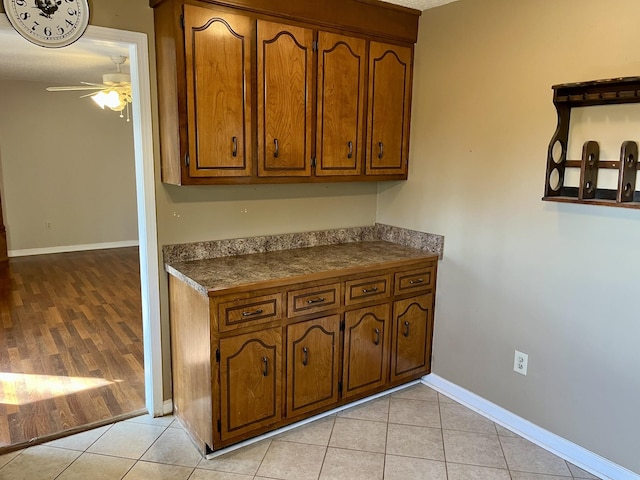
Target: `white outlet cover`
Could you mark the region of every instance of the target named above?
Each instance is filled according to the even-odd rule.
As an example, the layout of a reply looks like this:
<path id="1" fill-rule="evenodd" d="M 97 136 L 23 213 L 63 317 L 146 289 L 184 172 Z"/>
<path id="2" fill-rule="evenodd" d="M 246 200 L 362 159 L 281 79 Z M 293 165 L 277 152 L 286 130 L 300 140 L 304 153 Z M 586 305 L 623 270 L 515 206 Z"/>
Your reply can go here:
<path id="1" fill-rule="evenodd" d="M 523 375 L 527 375 L 528 361 L 528 355 L 525 353 L 516 350 L 514 357 L 514 371 Z"/>

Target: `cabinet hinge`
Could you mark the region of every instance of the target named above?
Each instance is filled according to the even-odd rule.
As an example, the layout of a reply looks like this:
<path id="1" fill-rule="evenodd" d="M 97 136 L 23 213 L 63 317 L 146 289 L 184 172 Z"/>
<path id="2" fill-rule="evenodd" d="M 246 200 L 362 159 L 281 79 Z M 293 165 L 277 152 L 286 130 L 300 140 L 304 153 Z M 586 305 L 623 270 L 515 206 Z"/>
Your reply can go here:
<path id="1" fill-rule="evenodd" d="M 215 354 L 216 362 L 219 363 L 220 361 L 220 350 L 218 349 L 217 348 Z"/>
<path id="2" fill-rule="evenodd" d="M 312 44 L 312 51 L 317 52 L 319 47 L 318 45 L 318 41 L 313 41 Z"/>
<path id="3" fill-rule="evenodd" d="M 185 28 L 185 24 L 184 15 L 180 15 L 180 25 L 183 31 Z"/>
<path id="4" fill-rule="evenodd" d="M 345 322 L 343 319 L 340 323 L 340 331 L 345 331 Z"/>
<path id="5" fill-rule="evenodd" d="M 341 381 L 339 382 L 338 383 L 338 390 L 339 394 L 342 394 L 343 388 L 343 382 Z"/>
<path id="6" fill-rule="evenodd" d="M 185 166 L 188 167 L 190 166 L 190 156 L 188 152 L 186 155 L 185 153 Z"/>
<path id="7" fill-rule="evenodd" d="M 219 434 L 221 431 L 221 420 L 218 419 L 217 422 L 217 430 Z"/>

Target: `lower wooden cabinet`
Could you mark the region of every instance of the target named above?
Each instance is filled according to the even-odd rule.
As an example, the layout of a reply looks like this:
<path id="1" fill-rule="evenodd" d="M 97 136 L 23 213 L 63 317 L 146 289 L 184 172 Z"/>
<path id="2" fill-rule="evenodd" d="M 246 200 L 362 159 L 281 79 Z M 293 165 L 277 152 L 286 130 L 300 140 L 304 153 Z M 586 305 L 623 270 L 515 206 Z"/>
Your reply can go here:
<path id="1" fill-rule="evenodd" d="M 246 433 L 281 421 L 282 341 L 280 328 L 272 328 L 253 333 L 221 339 L 219 352 L 220 362 L 221 420 L 221 436 L 222 440 L 240 436 Z"/>
<path id="2" fill-rule="evenodd" d="M 295 416 L 337 403 L 339 396 L 340 347 L 340 318 L 338 314 L 287 326 L 287 396 L 286 411 L 288 416 Z"/>
<path id="3" fill-rule="evenodd" d="M 204 296 L 187 283 L 174 276 L 169 277 L 174 401 L 175 413 L 204 454 L 418 378 L 430 372 L 437 257 L 428 255 L 424 258 L 365 269 L 342 275 L 317 274 L 278 281 L 218 290 Z"/>
<path id="4" fill-rule="evenodd" d="M 349 398 L 381 387 L 387 382 L 388 376 L 389 357 L 388 352 L 390 316 L 389 311 L 389 305 L 384 304 L 346 312 L 345 317 L 343 380 L 344 397 Z"/>

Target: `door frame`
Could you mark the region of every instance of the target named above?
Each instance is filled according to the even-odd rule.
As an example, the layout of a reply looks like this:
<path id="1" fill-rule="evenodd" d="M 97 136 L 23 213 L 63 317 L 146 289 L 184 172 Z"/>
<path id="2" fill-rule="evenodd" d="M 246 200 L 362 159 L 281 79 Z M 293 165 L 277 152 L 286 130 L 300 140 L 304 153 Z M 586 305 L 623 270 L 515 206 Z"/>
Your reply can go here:
<path id="1" fill-rule="evenodd" d="M 132 89 L 132 120 L 134 136 L 134 146 L 140 269 L 145 381 L 145 405 L 150 415 L 159 416 L 164 414 L 161 329 L 159 283 L 159 264 L 156 211 L 152 118 L 148 38 L 146 34 L 89 25 L 82 39 L 96 45 L 115 44 L 128 48 Z M 1 14 L 0 19 L 0 31 L 10 31 L 17 35 L 7 20 L 6 14 Z"/>

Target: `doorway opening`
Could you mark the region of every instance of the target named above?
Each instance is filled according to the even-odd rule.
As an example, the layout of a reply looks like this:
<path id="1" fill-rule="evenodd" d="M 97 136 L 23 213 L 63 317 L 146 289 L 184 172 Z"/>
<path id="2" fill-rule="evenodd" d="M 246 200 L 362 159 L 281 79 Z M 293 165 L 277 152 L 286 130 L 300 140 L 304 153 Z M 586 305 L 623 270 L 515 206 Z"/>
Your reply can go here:
<path id="1" fill-rule="evenodd" d="M 142 315 L 142 326 L 144 369 L 144 402 L 146 410 L 155 417 L 164 414 L 162 382 L 161 338 L 157 234 L 155 212 L 155 195 L 151 109 L 148 48 L 147 38 L 145 34 L 92 26 L 89 26 L 83 38 L 79 41 L 91 45 L 115 45 L 128 49 L 133 97 L 131 118 L 134 134 L 134 147 L 139 248 L 140 294 L 140 303 Z M 4 15 L 0 15 L 0 35 L 18 35 L 12 28 Z M 46 383 L 46 379 L 35 379 L 41 384 Z"/>

